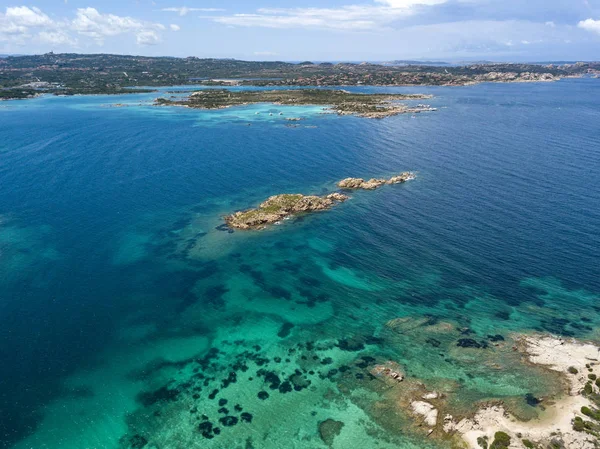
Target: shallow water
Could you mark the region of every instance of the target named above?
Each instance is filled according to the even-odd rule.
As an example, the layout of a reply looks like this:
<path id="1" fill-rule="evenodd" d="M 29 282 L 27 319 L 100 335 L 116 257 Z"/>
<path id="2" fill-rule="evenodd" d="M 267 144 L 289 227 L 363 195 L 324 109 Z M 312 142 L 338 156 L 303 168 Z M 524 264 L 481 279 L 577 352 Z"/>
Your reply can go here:
<path id="1" fill-rule="evenodd" d="M 444 392 L 454 410 L 468 410 L 476 401 L 503 399 L 525 418 L 540 412 L 526 398 L 549 395 L 558 389 L 557 381 L 517 362 L 508 347 L 495 347 L 490 336 L 537 330 L 598 340 L 600 193 L 596 187 L 600 174 L 600 83 L 581 78 L 554 83 L 481 85 L 461 88 L 361 88 L 357 90 L 433 93 L 437 113 L 399 116 L 378 121 L 324 114 L 321 108 L 262 105 L 211 112 L 149 106 L 156 94 L 63 98 L 49 97 L 0 103 L 0 377 L 0 448 L 59 448 L 325 447 L 318 426 L 329 418 L 344 423 L 331 447 L 427 447 L 422 433 L 400 405 L 403 392 L 369 376 L 372 365 L 390 360 L 401 363 L 409 378 Z M 355 192 L 349 203 L 257 233 L 217 231 L 223 214 L 254 205 L 271 194 L 287 192 L 318 193 L 335 190 L 335 181 L 350 176 L 388 176 L 404 170 L 418 170 L 417 180 L 371 192 Z M 459 347 L 456 342 L 467 337 L 488 349 Z"/>

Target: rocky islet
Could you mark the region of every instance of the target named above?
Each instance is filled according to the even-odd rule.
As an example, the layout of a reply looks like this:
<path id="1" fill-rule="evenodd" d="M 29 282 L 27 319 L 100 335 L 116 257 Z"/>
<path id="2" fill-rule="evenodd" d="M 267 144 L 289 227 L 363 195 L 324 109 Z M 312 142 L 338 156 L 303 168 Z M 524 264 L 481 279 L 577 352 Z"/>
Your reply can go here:
<path id="1" fill-rule="evenodd" d="M 256 208 L 243 211 L 239 211 L 225 217 L 226 226 L 230 229 L 248 230 L 255 229 L 263 229 L 269 225 L 278 224 L 283 220 L 296 215 L 327 210 L 340 203 L 347 201 L 350 197 L 342 192 L 335 192 L 322 196 L 295 194 L 282 194 L 271 196 Z M 342 190 L 373 190 L 385 185 L 399 184 L 414 179 L 416 175 L 412 172 L 404 172 L 399 175 L 387 179 L 373 179 L 366 181 L 361 178 L 347 178 L 341 181 L 336 185 Z"/>

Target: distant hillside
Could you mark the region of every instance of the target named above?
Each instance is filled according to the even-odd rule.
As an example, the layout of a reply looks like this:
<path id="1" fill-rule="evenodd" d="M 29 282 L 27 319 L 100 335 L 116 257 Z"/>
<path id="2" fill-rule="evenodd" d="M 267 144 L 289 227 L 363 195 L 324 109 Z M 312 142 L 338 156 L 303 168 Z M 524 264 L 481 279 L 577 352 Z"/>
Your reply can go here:
<path id="1" fill-rule="evenodd" d="M 362 62 L 358 63 L 305 62 L 297 63 L 278 61 L 243 61 L 239 60 L 189 57 L 185 58 L 100 54 L 60 54 L 48 53 L 43 55 L 7 56 L 0 59 L 0 89 L 27 88 L 60 94 L 122 93 L 129 87 L 196 84 L 225 85 L 237 84 L 260 86 L 341 86 L 364 85 L 394 86 L 399 85 L 462 85 L 480 82 L 550 81 L 564 77 L 600 73 L 600 63 L 552 64 L 540 64 L 472 63 L 461 65 L 438 61 L 401 60 L 385 63 Z M 11 97 L 11 92 L 4 92 L 3 97 Z M 20 92 L 20 96 L 32 94 Z"/>

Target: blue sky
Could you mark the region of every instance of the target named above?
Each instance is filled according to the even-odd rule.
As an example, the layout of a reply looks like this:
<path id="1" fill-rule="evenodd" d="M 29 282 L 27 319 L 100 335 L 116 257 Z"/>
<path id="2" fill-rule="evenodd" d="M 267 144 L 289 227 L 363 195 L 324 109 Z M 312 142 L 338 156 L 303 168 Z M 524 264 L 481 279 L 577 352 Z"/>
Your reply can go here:
<path id="1" fill-rule="evenodd" d="M 219 1 L 213 0 L 38 0 L 34 3 L 0 0 L 0 53 L 70 52 L 213 57 L 268 60 L 374 60 L 413 59 L 538 61 L 555 60 L 600 60 L 600 0 L 290 0 L 285 2 L 274 0 Z"/>

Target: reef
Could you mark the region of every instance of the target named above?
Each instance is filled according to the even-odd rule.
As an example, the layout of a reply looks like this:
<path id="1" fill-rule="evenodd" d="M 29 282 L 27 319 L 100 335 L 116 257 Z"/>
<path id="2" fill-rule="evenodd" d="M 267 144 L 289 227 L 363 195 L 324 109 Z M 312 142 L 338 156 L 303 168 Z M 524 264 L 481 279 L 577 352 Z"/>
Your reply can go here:
<path id="1" fill-rule="evenodd" d="M 236 106 L 263 103 L 268 103 L 277 105 L 294 106 L 303 105 L 324 106 L 340 115 L 355 115 L 368 118 L 382 118 L 407 113 L 416 113 L 437 110 L 429 106 L 421 104 L 414 107 L 410 107 L 397 101 L 428 99 L 432 95 L 416 94 L 374 94 L 354 93 L 344 90 L 312 89 L 275 90 L 253 91 L 235 91 L 224 89 L 214 89 L 194 92 L 187 98 L 181 100 L 177 99 L 158 98 L 154 104 L 161 106 L 183 106 L 198 109 L 221 109 Z"/>
<path id="2" fill-rule="evenodd" d="M 325 444 L 330 447 L 332 446 L 335 438 L 337 436 L 341 433 L 342 428 L 344 427 L 344 422 L 336 421 L 332 419 L 327 419 L 319 424 L 319 433 L 320 437 Z"/>

